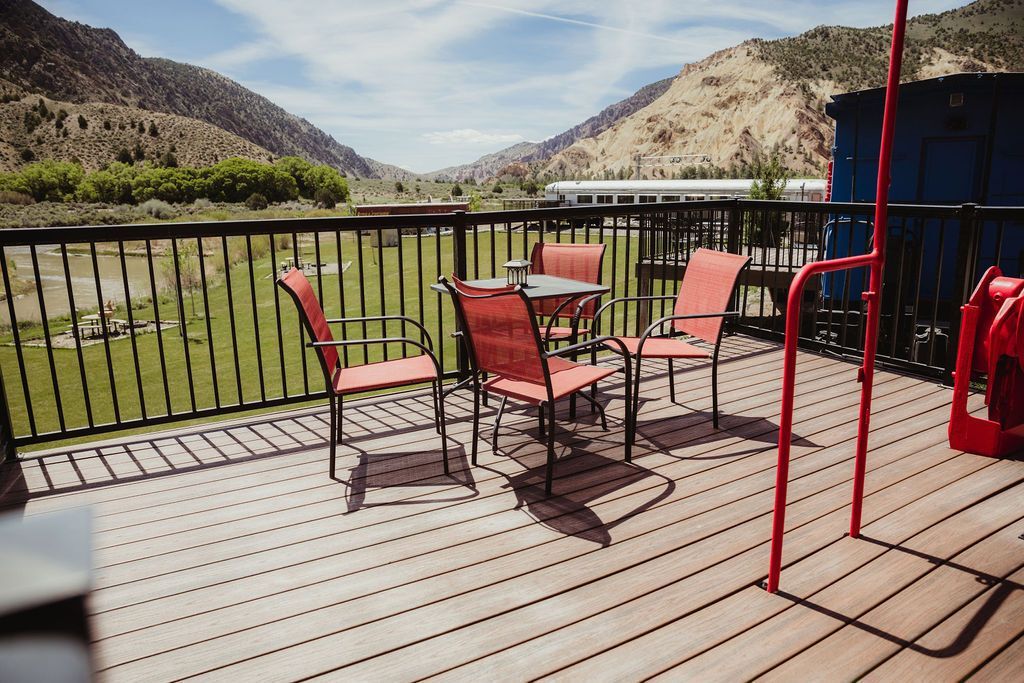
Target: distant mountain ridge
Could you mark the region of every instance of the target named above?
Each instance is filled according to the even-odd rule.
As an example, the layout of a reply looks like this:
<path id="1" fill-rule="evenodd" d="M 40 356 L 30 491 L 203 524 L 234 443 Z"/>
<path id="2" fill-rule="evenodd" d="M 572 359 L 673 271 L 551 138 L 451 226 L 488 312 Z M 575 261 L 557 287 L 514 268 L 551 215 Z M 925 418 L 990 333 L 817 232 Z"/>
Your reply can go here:
<path id="1" fill-rule="evenodd" d="M 141 57 L 127 46 L 115 32 L 61 19 L 29 0 L 0 0 L 0 77 L 25 91 L 72 103 L 103 102 L 196 119 L 218 127 L 276 155 L 297 155 L 363 177 L 408 177 L 410 172 L 363 157 L 301 117 L 294 116 L 264 97 L 211 70 L 166 59 Z"/>
<path id="2" fill-rule="evenodd" d="M 675 79 L 671 77 L 646 85 L 629 97 L 607 107 L 578 125 L 540 142 L 523 142 L 484 156 L 472 163 L 449 167 L 425 175 L 429 177 L 448 177 L 458 179 L 472 177 L 479 180 L 494 176 L 504 167 L 517 162 L 533 162 L 545 160 L 582 139 L 600 134 L 620 119 L 648 105 L 662 95 Z"/>
<path id="3" fill-rule="evenodd" d="M 885 85 L 891 25 L 865 28 L 819 26 L 798 36 L 773 40 L 753 39 L 685 66 L 678 76 L 652 84 L 574 128 L 544 142 L 513 146 L 466 165 L 444 170 L 449 172 L 475 174 L 526 161 L 534 175 L 565 178 L 582 177 L 604 178 L 631 174 L 636 155 L 708 154 L 717 169 L 739 168 L 763 154 L 778 154 L 796 174 L 821 175 L 830 155 L 834 123 L 823 114 L 824 105 L 831 94 Z M 1024 0 L 979 0 L 962 7 L 938 14 L 916 16 L 909 21 L 903 73 L 904 81 L 966 71 L 1024 71 Z M 648 170 L 649 177 L 669 177 L 682 169 L 669 167 Z"/>

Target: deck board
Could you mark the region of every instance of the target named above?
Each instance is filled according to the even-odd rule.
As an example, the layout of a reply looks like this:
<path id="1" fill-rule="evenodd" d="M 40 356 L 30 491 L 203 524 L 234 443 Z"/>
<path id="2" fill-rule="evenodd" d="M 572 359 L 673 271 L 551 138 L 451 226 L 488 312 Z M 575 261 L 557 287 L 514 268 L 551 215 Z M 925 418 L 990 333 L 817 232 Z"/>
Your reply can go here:
<path id="1" fill-rule="evenodd" d="M 733 336 L 725 341 L 720 377 L 722 430 L 712 429 L 707 365 L 677 365 L 678 405 L 668 402 L 667 366 L 654 362 L 646 370 L 634 464 L 622 463 L 621 379 L 604 390 L 612 430 L 603 433 L 583 404 L 576 424 L 560 409 L 555 496 L 541 496 L 544 451 L 533 414 L 515 410 L 503 423 L 497 455 L 481 442 L 481 466 L 469 467 L 470 405 L 464 393 L 448 402 L 453 475 L 443 476 L 429 397 L 417 392 L 346 404 L 346 443 L 340 447 L 342 484 L 326 477 L 326 414 L 315 408 L 96 443 L 4 467 L 1 504 L 30 516 L 87 504 L 94 510 L 96 586 L 90 600 L 95 659 L 102 681 L 162 681 L 194 676 L 211 680 L 342 678 L 349 680 L 484 679 L 628 680 L 660 675 L 667 679 L 814 678 L 823 659 L 833 662 L 830 679 L 894 680 L 925 670 L 929 679 L 990 678 L 1019 669 L 1024 631 L 1019 499 L 1024 487 L 1024 461 L 989 459 L 951 451 L 945 437 L 951 393 L 928 382 L 887 372 L 877 373 L 862 539 L 846 539 L 858 394 L 855 366 L 825 357 L 800 353 L 782 594 L 770 596 L 756 586 L 766 573 L 774 474 L 781 348 L 768 342 Z M 487 438 L 494 405 L 484 411 L 482 436 Z"/>

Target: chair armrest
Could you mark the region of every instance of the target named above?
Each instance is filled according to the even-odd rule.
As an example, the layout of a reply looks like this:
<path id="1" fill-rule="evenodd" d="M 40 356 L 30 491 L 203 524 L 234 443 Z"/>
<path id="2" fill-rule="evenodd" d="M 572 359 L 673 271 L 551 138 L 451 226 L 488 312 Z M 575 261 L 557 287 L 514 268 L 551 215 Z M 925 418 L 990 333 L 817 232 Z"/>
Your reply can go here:
<path id="1" fill-rule="evenodd" d="M 616 337 L 612 336 L 603 336 L 575 344 L 543 353 L 545 358 L 549 358 L 563 355 L 571 353 L 598 345 L 604 344 L 604 342 L 612 342 L 619 346 L 623 353 L 626 353 L 625 345 Z"/>
<path id="2" fill-rule="evenodd" d="M 545 327 L 543 338 L 546 340 L 550 337 L 551 331 L 560 313 L 570 304 L 580 299 L 582 295 L 568 297 L 559 304 L 551 314 Z M 583 308 L 582 301 L 577 307 L 572 317 L 572 321 L 571 325 L 575 336 Z M 594 299 L 594 295 L 586 296 L 586 300 Z M 599 297 L 602 295 L 595 295 Z"/>
<path id="3" fill-rule="evenodd" d="M 328 319 L 325 321 L 330 324 L 344 324 L 362 322 L 367 322 L 397 320 L 406 322 L 413 325 L 418 328 L 421 334 L 421 339 L 425 339 L 428 346 L 433 349 L 432 338 L 422 323 L 410 317 L 402 315 L 379 315 L 375 316 L 348 317 L 344 318 Z"/>
<path id="4" fill-rule="evenodd" d="M 440 365 L 433 351 L 421 342 L 409 338 L 401 337 L 389 337 L 385 338 L 366 339 L 346 340 L 337 340 L 326 342 L 309 342 L 305 345 L 309 348 L 330 347 L 365 346 L 372 344 L 402 344 L 414 346 L 418 348 L 431 359 L 440 377 L 441 375 Z"/>
<path id="5" fill-rule="evenodd" d="M 637 349 L 637 353 L 639 354 L 645 342 L 653 333 L 656 330 L 668 322 L 676 320 L 681 320 L 711 318 L 719 317 L 726 318 L 738 317 L 740 315 L 738 311 L 692 314 L 674 315 L 661 318 L 655 321 L 649 325 L 640 337 Z"/>
<path id="6" fill-rule="evenodd" d="M 677 298 L 676 295 L 653 295 L 649 296 L 640 296 L 620 297 L 610 300 L 595 312 L 594 321 L 594 327 L 597 328 L 599 319 L 601 315 L 605 310 L 614 306 L 620 303 L 629 302 L 664 300 L 673 300 Z M 596 297 L 589 297 L 581 303 L 581 306 L 589 302 L 589 300 Z"/>

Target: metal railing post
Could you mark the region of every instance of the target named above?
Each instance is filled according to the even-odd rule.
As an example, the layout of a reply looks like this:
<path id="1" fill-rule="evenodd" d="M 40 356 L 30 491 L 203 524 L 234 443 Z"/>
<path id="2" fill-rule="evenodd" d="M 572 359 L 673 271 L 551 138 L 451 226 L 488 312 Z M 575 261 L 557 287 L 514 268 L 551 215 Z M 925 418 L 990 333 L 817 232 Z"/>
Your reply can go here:
<path id="1" fill-rule="evenodd" d="M 6 389 L 2 369 L 0 369 L 0 463 L 14 461 L 17 457 L 14 435 L 6 393 Z"/>
<path id="2" fill-rule="evenodd" d="M 466 211 L 458 210 L 453 213 L 452 219 L 453 233 L 453 248 L 454 274 L 461 280 L 468 280 L 467 230 Z M 467 379 L 470 374 L 469 360 L 466 351 L 465 344 L 459 339 L 456 343 L 456 353 L 459 381 Z"/>
<path id="3" fill-rule="evenodd" d="M 962 306 L 966 303 L 973 289 L 973 280 L 981 243 L 981 223 L 978 219 L 978 206 L 972 202 L 959 206 L 960 225 L 955 276 L 955 291 L 950 314 L 950 332 L 942 383 L 951 387 L 953 383 L 953 372 L 956 360 L 956 351 L 959 347 L 959 340 L 961 324 L 961 316 L 957 314 Z"/>

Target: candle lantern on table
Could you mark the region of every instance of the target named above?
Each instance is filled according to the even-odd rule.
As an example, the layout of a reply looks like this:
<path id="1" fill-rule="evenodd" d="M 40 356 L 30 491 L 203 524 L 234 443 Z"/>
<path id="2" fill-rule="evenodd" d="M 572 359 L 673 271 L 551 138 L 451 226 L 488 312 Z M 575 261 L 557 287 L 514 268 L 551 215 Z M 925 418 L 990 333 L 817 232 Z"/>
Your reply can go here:
<path id="1" fill-rule="evenodd" d="M 507 272 L 507 283 L 510 285 L 528 285 L 528 276 L 532 263 L 528 260 L 521 260 L 510 260 L 503 265 Z"/>

